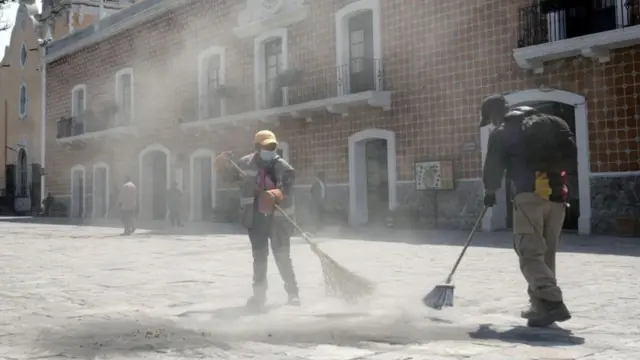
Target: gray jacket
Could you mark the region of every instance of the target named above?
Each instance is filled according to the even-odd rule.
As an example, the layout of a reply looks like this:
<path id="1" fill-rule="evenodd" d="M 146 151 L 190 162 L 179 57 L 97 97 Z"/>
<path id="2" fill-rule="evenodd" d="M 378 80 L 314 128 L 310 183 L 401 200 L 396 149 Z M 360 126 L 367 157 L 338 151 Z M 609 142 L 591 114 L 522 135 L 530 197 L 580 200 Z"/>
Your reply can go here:
<path id="1" fill-rule="evenodd" d="M 261 160 L 257 153 L 253 153 L 244 156 L 234 162 L 245 172 L 246 176 L 242 176 L 232 165 L 227 166 L 224 170 L 227 174 L 226 179 L 234 182 L 238 182 L 240 193 L 240 215 L 242 224 L 247 228 L 251 228 L 253 224 L 253 218 L 254 212 L 258 211 L 258 200 L 260 193 L 266 189 L 257 189 L 258 180 L 257 176 L 261 170 L 266 169 L 268 175 L 274 181 L 276 188 L 282 191 L 284 199 L 277 205 L 290 217 L 294 216 L 294 206 L 293 187 L 295 180 L 295 173 L 293 167 L 287 162 L 279 156 L 268 162 Z M 275 210 L 273 214 L 276 221 L 286 221 L 280 211 Z"/>

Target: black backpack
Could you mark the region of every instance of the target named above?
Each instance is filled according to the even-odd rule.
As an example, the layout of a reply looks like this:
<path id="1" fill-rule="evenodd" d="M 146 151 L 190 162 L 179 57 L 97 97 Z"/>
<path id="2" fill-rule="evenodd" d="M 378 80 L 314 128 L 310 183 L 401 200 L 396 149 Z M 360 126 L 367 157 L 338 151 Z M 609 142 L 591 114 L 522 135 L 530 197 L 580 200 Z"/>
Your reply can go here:
<path id="1" fill-rule="evenodd" d="M 566 148 L 567 142 L 567 138 L 573 136 L 566 122 L 562 119 L 558 117 L 542 113 L 535 109 L 530 107 L 523 106 L 515 108 L 510 111 L 511 114 L 515 113 L 523 117 L 521 125 L 524 136 L 524 141 L 527 148 L 528 159 L 533 165 L 536 171 L 548 171 L 563 170 L 571 156 Z"/>

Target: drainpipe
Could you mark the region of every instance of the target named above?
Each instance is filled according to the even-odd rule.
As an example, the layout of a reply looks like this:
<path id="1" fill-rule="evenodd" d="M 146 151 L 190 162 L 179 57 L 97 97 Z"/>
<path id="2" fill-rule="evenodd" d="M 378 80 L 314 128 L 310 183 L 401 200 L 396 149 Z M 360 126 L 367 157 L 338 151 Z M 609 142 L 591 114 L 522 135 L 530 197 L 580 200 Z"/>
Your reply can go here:
<path id="1" fill-rule="evenodd" d="M 40 188 L 41 198 L 46 197 L 45 186 L 45 181 L 46 177 L 44 173 L 47 171 L 45 164 L 46 144 L 46 64 L 45 58 L 46 52 L 45 47 L 41 47 L 41 62 L 40 66 L 41 80 L 41 125 L 40 127 L 41 131 L 40 136 L 41 134 L 41 168 L 45 170 L 41 172 L 41 190 Z"/>

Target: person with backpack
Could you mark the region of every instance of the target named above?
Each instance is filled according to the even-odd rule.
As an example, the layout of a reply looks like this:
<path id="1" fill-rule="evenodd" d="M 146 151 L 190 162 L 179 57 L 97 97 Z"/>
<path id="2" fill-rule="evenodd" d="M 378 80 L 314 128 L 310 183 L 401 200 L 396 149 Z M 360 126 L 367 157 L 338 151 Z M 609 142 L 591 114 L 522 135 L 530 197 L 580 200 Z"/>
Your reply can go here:
<path id="1" fill-rule="evenodd" d="M 290 255 L 290 240 L 295 229 L 281 212 L 285 212 L 290 218 L 294 216 L 293 186 L 295 179 L 294 167 L 277 154 L 277 140 L 274 132 L 263 130 L 256 133 L 254 137 L 254 152 L 234 161 L 230 152 L 224 152 L 215 159 L 214 166 L 226 183 L 239 183 L 241 195 L 240 201 L 241 221 L 248 230 L 253 256 L 253 295 L 247 302 L 247 307 L 253 310 L 259 310 L 266 304 L 267 278 L 267 265 L 269 250 L 269 240 L 276 264 L 284 283 L 290 305 L 299 306 L 300 302 L 297 283 Z M 232 165 L 232 161 L 241 169 L 242 173 Z M 276 203 L 280 209 L 275 209 Z"/>
<path id="2" fill-rule="evenodd" d="M 564 222 L 567 191 L 565 170 L 577 153 L 574 136 L 565 121 L 558 117 L 541 113 L 533 108 L 525 106 L 509 108 L 506 100 L 501 94 L 488 97 L 482 104 L 480 128 L 492 124 L 494 128 L 489 137 L 487 153 L 483 171 L 483 181 L 485 190 L 484 205 L 492 208 L 496 203 L 496 192 L 501 186 L 505 171 L 512 182 L 516 194 L 513 200 L 514 214 L 514 249 L 519 258 L 520 269 L 528 284 L 530 307 L 521 314 L 529 327 L 546 327 L 555 323 L 569 320 L 571 315 L 564 302 L 563 295 L 556 278 L 556 251 Z"/>

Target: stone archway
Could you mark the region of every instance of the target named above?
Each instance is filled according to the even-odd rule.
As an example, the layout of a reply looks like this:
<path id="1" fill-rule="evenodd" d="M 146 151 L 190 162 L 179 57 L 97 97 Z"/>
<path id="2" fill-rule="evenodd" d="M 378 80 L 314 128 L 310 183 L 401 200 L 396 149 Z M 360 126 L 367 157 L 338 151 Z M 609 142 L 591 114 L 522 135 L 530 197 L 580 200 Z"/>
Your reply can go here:
<path id="1" fill-rule="evenodd" d="M 138 191 L 140 218 L 148 220 L 164 220 L 168 217 L 167 206 L 167 191 L 170 187 L 171 183 L 171 168 L 170 164 L 171 154 L 170 150 L 164 146 L 159 144 L 155 144 L 147 147 L 140 152 L 138 158 L 139 170 Z"/>
<path id="2" fill-rule="evenodd" d="M 104 162 L 99 162 L 93 165 L 93 172 L 92 181 L 93 185 L 92 218 L 107 218 L 108 216 L 110 204 L 110 185 L 109 181 L 110 177 L 110 168 L 108 164 Z"/>
<path id="3" fill-rule="evenodd" d="M 396 208 L 397 199 L 396 190 L 397 170 L 396 147 L 396 137 L 394 132 L 388 130 L 378 129 L 366 129 L 352 135 L 348 138 L 349 166 L 349 223 L 353 225 L 361 225 L 367 223 L 369 219 L 367 192 L 367 176 L 366 143 L 371 140 L 382 140 L 386 141 L 386 164 L 388 191 L 388 209 L 392 210 Z"/>
<path id="4" fill-rule="evenodd" d="M 553 89 L 544 90 L 538 89 L 530 89 L 506 94 L 505 97 L 510 106 L 532 102 L 557 102 L 573 106 L 576 126 L 576 141 L 578 149 L 578 183 L 580 198 L 580 216 L 578 222 L 578 233 L 583 234 L 591 234 L 591 200 L 589 179 L 590 175 L 589 153 L 588 122 L 585 96 L 561 90 Z M 506 228 L 506 199 L 503 191 L 497 193 L 497 206 L 489 209 L 483 221 L 482 228 L 486 231 L 492 231 Z M 488 126 L 480 129 L 482 160 L 483 164 L 486 157 L 488 137 L 492 129 Z"/>

